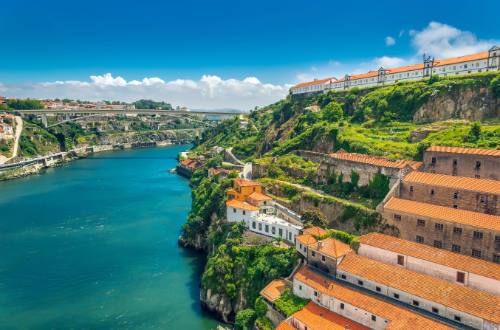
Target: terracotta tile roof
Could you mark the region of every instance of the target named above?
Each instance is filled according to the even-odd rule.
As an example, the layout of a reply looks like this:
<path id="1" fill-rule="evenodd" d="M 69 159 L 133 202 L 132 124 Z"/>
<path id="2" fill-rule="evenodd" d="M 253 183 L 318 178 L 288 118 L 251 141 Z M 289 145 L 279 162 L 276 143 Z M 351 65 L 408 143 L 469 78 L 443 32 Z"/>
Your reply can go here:
<path id="1" fill-rule="evenodd" d="M 266 195 L 262 193 L 256 192 L 254 192 L 248 196 L 248 198 L 257 201 L 269 201 L 273 199 L 271 197 Z"/>
<path id="2" fill-rule="evenodd" d="M 418 70 L 423 70 L 424 66 L 423 63 L 418 63 L 420 64 L 416 64 L 405 66 L 394 68 L 390 68 L 385 70 L 389 71 L 388 74 L 394 74 L 398 73 L 407 72 Z"/>
<path id="3" fill-rule="evenodd" d="M 351 251 L 351 247 L 348 245 L 340 241 L 333 238 L 326 238 L 326 239 L 319 241 L 315 244 L 309 245 L 309 249 L 330 257 L 333 258 L 338 258 L 345 255 Z"/>
<path id="4" fill-rule="evenodd" d="M 436 205 L 391 197 L 389 201 L 384 206 L 384 211 L 388 210 L 396 213 L 418 216 L 422 218 L 431 218 L 464 225 L 496 231 L 500 231 L 500 216 L 498 216 L 465 210 L 461 209 L 457 209 Z"/>
<path id="5" fill-rule="evenodd" d="M 233 200 L 229 200 L 226 202 L 226 206 L 235 208 L 240 209 L 251 211 L 259 211 L 259 208 L 252 205 L 246 202 L 242 202 L 235 199 L 231 199 Z"/>
<path id="6" fill-rule="evenodd" d="M 318 305 L 313 302 L 309 302 L 303 309 L 293 314 L 291 317 L 299 321 L 307 327 L 307 329 L 314 330 L 342 330 L 346 329 L 353 330 L 368 330 L 369 328 L 362 325 L 336 313 L 329 310 Z"/>
<path id="7" fill-rule="evenodd" d="M 403 181 L 406 183 L 415 183 L 433 186 L 464 190 L 474 191 L 493 194 L 500 195 L 500 181 L 488 179 L 481 179 L 440 174 L 414 171 L 404 177 Z"/>
<path id="8" fill-rule="evenodd" d="M 378 76 L 378 71 L 369 71 L 369 72 L 358 74 L 350 75 L 350 80 L 355 80 L 367 78 L 376 77 Z"/>
<path id="9" fill-rule="evenodd" d="M 304 245 L 307 246 L 311 244 L 313 244 L 317 242 L 316 238 L 309 234 L 302 234 L 304 235 L 299 235 L 295 236 L 295 239 Z"/>
<path id="10" fill-rule="evenodd" d="M 500 157 L 500 150 L 487 149 L 471 148 L 456 147 L 436 146 L 431 146 L 425 151 L 428 152 L 440 152 L 444 153 L 465 154 L 480 155 Z"/>
<path id="11" fill-rule="evenodd" d="M 258 186 L 262 185 L 258 182 L 253 181 L 239 178 L 236 178 L 234 181 L 234 183 L 238 186 L 243 187 L 245 187 L 250 186 L 248 187 L 254 186 Z"/>
<path id="12" fill-rule="evenodd" d="M 327 232 L 325 229 L 324 229 L 320 227 L 316 226 L 308 228 L 307 228 L 303 230 L 303 234 L 308 234 L 316 236 L 322 236 L 328 233 Z"/>
<path id="13" fill-rule="evenodd" d="M 478 53 L 470 55 L 445 59 L 439 59 L 434 61 L 434 67 L 444 66 L 445 65 L 456 64 L 471 61 L 487 59 L 489 55 L 488 54 L 488 50 L 484 52 Z"/>
<path id="14" fill-rule="evenodd" d="M 186 166 L 187 166 L 193 162 L 195 161 L 191 159 L 186 159 L 181 161 L 181 165 Z"/>
<path id="15" fill-rule="evenodd" d="M 370 233 L 360 237 L 359 241 L 361 245 L 367 245 L 389 251 L 438 264 L 450 267 L 461 271 L 475 274 L 498 280 L 500 280 L 500 264 L 498 264 L 475 258 L 455 253 L 449 251 L 418 243 L 379 233 Z"/>
<path id="16" fill-rule="evenodd" d="M 377 166 L 402 169 L 407 166 L 416 169 L 423 163 L 409 160 L 404 160 L 392 161 L 386 158 L 356 153 L 338 152 L 330 154 L 331 159 L 332 158 L 354 162 L 359 163 L 369 164 Z"/>
<path id="17" fill-rule="evenodd" d="M 296 328 L 286 322 L 287 321 L 283 321 L 278 324 L 278 326 L 274 329 L 277 330 L 296 330 Z"/>
<path id="18" fill-rule="evenodd" d="M 291 288 L 291 283 L 290 283 L 283 279 L 276 279 L 272 281 L 265 287 L 260 291 L 260 295 L 261 295 L 267 299 L 268 301 L 273 302 L 280 297 L 283 292 L 286 288 Z"/>
<path id="19" fill-rule="evenodd" d="M 453 329 L 443 324 L 432 320 L 406 309 L 368 295 L 342 285 L 312 270 L 308 267 L 304 265 L 294 276 L 294 280 L 297 280 L 314 289 L 324 294 L 337 299 L 390 321 L 386 329 L 392 330 L 413 328 L 414 329 Z"/>
<path id="20" fill-rule="evenodd" d="M 479 290 L 472 289 L 462 285 L 456 284 L 424 274 L 408 270 L 402 267 L 387 264 L 358 255 L 354 253 L 350 253 L 344 257 L 341 263 L 337 266 L 339 270 L 407 293 L 414 296 L 443 305 L 450 308 L 496 323 L 500 323 L 500 298 L 492 294 Z"/>
<path id="21" fill-rule="evenodd" d="M 333 81 L 337 81 L 336 80 L 334 77 L 330 77 L 332 78 L 318 79 L 312 81 L 300 83 L 293 86 L 291 87 L 294 88 L 299 88 L 316 85 L 328 83 L 333 80 Z"/>

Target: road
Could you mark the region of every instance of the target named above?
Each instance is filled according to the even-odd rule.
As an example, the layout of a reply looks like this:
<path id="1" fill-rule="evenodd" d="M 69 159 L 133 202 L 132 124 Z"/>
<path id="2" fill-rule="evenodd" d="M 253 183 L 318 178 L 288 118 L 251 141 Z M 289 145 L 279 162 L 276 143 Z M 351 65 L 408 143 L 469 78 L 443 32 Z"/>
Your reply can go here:
<path id="1" fill-rule="evenodd" d="M 17 116 L 15 117 L 16 123 L 16 129 L 13 149 L 12 156 L 8 158 L 4 156 L 0 156 L 0 164 L 3 164 L 12 159 L 16 157 L 17 157 L 19 148 L 19 142 L 20 138 L 23 128 L 23 121 L 21 117 Z"/>

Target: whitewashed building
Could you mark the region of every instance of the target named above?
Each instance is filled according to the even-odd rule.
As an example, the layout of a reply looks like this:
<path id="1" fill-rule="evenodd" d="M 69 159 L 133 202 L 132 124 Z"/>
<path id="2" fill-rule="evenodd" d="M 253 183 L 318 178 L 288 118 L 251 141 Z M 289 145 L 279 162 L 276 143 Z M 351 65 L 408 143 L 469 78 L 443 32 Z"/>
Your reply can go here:
<path id="1" fill-rule="evenodd" d="M 496 295 L 500 295 L 500 264 L 494 263 L 426 245 L 421 244 L 378 233 L 371 233 L 359 237 L 359 243 L 358 254 L 387 264 L 394 265 L 413 271 L 429 275 L 441 279 L 491 293 Z"/>
<path id="2" fill-rule="evenodd" d="M 302 83 L 293 86 L 290 90 L 291 95 L 323 92 L 331 90 L 337 91 L 346 90 L 356 87 L 360 88 L 384 85 L 409 80 L 416 80 L 435 75 L 444 77 L 447 76 L 493 71 L 498 71 L 500 68 L 500 47 L 495 46 L 486 51 L 470 55 L 445 59 L 434 59 L 424 55 L 422 63 L 395 68 L 381 68 L 361 74 L 347 75 L 340 79 L 332 78 L 320 79 Z"/>

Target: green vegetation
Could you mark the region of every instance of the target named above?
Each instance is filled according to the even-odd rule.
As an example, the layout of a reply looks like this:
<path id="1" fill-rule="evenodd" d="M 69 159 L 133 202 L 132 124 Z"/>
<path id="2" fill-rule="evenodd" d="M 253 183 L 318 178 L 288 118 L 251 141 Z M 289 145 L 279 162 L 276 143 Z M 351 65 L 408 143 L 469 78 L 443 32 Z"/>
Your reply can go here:
<path id="1" fill-rule="evenodd" d="M 137 101 L 133 102 L 133 106 L 134 105 L 136 109 L 149 109 L 168 110 L 173 110 L 171 104 L 164 102 L 159 102 L 151 100 L 142 99 Z"/>
<path id="2" fill-rule="evenodd" d="M 300 310 L 310 301 L 310 300 L 301 298 L 293 294 L 291 290 L 287 288 L 278 299 L 274 301 L 274 303 L 277 309 L 288 317 Z"/>
<path id="3" fill-rule="evenodd" d="M 254 163 L 263 166 L 266 170 L 265 176 L 276 179 L 299 183 L 308 183 L 312 184 L 316 175 L 318 168 L 318 164 L 311 161 L 307 161 L 300 157 L 294 154 L 289 154 L 279 157 L 268 157 L 256 159 Z"/>
<path id="4" fill-rule="evenodd" d="M 35 109 L 43 109 L 43 106 L 41 102 L 37 100 L 25 99 L 27 100 L 14 99 L 16 100 L 7 99 L 5 102 L 3 111 L 4 110 L 14 110 Z M 2 110 L 1 107 L 0 110 Z"/>

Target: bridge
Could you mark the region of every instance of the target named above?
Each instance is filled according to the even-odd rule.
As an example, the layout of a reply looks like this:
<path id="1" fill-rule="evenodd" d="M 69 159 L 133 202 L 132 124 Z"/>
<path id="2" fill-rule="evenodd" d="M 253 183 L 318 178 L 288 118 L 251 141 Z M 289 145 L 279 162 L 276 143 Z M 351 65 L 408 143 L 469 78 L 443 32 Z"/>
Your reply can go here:
<path id="1" fill-rule="evenodd" d="M 228 111 L 206 111 L 196 110 L 192 111 L 178 110 L 137 109 L 119 108 L 110 109 L 94 108 L 76 108 L 63 109 L 38 109 L 16 110 L 15 112 L 22 116 L 27 115 L 33 115 L 40 116 L 45 127 L 50 127 L 59 125 L 64 123 L 92 117 L 96 117 L 100 115 L 105 116 L 128 115 L 160 116 L 181 117 L 187 117 L 193 122 L 202 122 L 202 120 L 197 120 L 191 117 L 196 116 L 204 116 L 207 120 L 216 121 L 229 117 L 236 116 L 242 114 Z M 64 120 L 61 121 L 54 124 L 48 125 L 47 116 L 65 116 Z"/>

